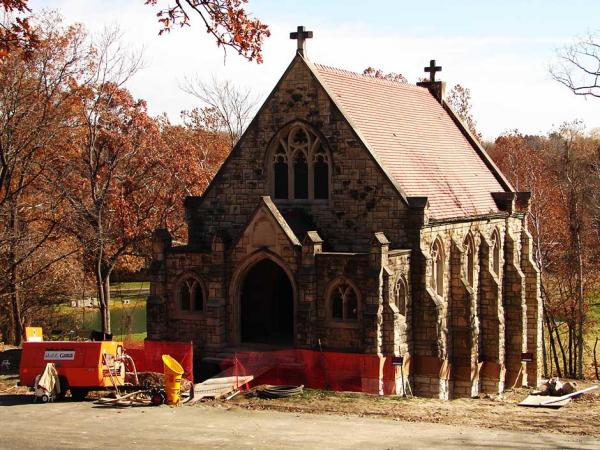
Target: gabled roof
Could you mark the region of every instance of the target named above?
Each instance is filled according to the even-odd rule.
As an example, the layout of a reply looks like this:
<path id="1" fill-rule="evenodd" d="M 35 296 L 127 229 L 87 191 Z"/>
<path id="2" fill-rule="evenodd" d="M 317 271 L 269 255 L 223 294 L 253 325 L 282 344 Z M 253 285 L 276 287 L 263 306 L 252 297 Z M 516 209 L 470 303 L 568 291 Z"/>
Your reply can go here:
<path id="1" fill-rule="evenodd" d="M 510 186 L 475 142 L 470 142 L 470 135 L 433 96 L 426 88 L 367 76 L 305 61 L 314 74 L 383 169 L 407 197 L 428 197 L 431 217 L 435 219 L 444 219 L 500 212 L 490 193 L 510 190 Z"/>
<path id="2" fill-rule="evenodd" d="M 236 241 L 239 242 L 246 232 L 248 228 L 253 222 L 259 211 L 264 210 L 274 221 L 277 224 L 293 246 L 300 247 L 302 244 L 296 235 L 269 196 L 261 196 L 258 204 L 251 215 L 249 216 L 248 220 L 242 229 Z"/>

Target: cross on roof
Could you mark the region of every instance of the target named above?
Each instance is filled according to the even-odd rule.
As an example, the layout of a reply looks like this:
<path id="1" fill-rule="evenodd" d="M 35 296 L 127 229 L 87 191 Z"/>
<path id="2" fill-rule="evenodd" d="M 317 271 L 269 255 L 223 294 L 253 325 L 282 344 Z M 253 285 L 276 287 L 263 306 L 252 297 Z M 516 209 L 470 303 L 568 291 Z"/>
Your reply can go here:
<path id="1" fill-rule="evenodd" d="M 300 55 L 305 56 L 305 50 L 306 46 L 305 44 L 305 40 L 313 37 L 313 31 L 306 31 L 304 26 L 298 26 L 296 32 L 290 33 L 290 39 L 297 39 L 297 51 Z"/>
<path id="2" fill-rule="evenodd" d="M 436 64 L 435 60 L 430 60 L 430 65 L 424 68 L 424 71 L 430 73 L 430 82 L 435 82 L 435 76 L 436 72 L 442 71 L 442 66 L 438 66 L 434 65 Z"/>

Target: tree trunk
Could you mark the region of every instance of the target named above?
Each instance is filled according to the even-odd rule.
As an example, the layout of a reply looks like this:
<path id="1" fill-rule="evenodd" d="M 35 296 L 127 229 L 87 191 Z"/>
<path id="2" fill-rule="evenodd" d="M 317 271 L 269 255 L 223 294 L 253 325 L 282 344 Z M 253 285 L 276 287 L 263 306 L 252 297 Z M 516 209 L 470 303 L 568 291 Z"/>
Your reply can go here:
<path id="1" fill-rule="evenodd" d="M 584 306 L 583 265 L 583 261 L 581 249 L 581 238 L 579 230 L 577 228 L 576 239 L 576 247 L 578 262 L 578 274 L 577 278 L 578 286 L 578 297 L 577 301 L 578 305 L 578 317 L 576 339 L 577 337 L 577 378 L 582 379 L 584 378 L 583 367 L 584 340 L 584 325 L 585 317 Z"/>
<path id="2" fill-rule="evenodd" d="M 564 373 L 566 374 L 568 371 L 567 359 L 565 351 L 556 322 L 552 316 L 551 319 L 559 347 L 562 356 Z"/>
<path id="3" fill-rule="evenodd" d="M 550 319 L 546 311 L 546 319 L 551 350 L 551 354 L 554 356 L 554 360 L 556 367 L 558 377 L 562 377 L 558 356 L 555 344 L 554 338 L 554 334 L 551 323 Z M 550 373 L 550 377 L 554 374 Z"/>
<path id="4" fill-rule="evenodd" d="M 105 269 L 103 270 L 101 263 L 97 265 L 97 269 L 95 275 L 98 300 L 101 318 L 101 331 L 104 333 L 111 333 L 110 308 L 110 271 Z"/>
<path id="5" fill-rule="evenodd" d="M 8 287 L 11 310 L 11 337 L 10 342 L 17 346 L 21 344 L 23 333 L 22 321 L 21 300 L 19 294 L 18 272 L 17 265 L 17 243 L 19 232 L 18 204 L 14 200 L 10 202 L 9 228 L 11 234 L 8 255 L 9 277 L 9 283 Z"/>

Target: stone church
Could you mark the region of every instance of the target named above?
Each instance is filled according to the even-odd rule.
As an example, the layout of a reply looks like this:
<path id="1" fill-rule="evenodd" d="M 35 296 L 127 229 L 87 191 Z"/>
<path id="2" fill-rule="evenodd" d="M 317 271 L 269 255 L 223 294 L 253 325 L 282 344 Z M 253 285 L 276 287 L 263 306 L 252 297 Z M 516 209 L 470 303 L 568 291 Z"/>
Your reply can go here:
<path id="1" fill-rule="evenodd" d="M 444 100 L 444 83 L 435 79 L 435 62 L 426 68 L 430 79 L 415 85 L 379 79 L 311 62 L 306 56 L 305 39 L 313 35 L 302 27 L 290 36 L 299 42 L 295 56 L 204 194 L 184 199 L 189 243 L 174 247 L 167 229 L 155 231 L 150 295 L 147 310 L 148 339 L 192 341 L 199 355 L 213 356 L 240 345 L 307 348 L 385 356 L 403 356 L 414 394 L 445 399 L 501 391 L 514 383 L 535 384 L 540 380 L 542 333 L 539 273 L 532 257 L 532 239 L 526 227 L 530 193 L 516 191 Z"/>

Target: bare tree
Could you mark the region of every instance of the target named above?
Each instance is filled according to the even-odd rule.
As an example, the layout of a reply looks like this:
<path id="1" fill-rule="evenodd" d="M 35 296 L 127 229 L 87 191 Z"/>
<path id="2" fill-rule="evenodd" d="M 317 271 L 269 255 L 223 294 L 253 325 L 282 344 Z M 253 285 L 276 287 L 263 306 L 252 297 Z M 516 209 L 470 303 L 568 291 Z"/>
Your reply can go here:
<path id="1" fill-rule="evenodd" d="M 218 80 L 214 75 L 209 83 L 204 81 L 198 76 L 186 78 L 180 86 L 183 91 L 197 98 L 207 107 L 213 110 L 220 122 L 220 128 L 228 134 L 232 149 L 240 138 L 251 118 L 258 101 L 257 96 L 252 94 L 250 89 L 237 86 L 228 80 Z"/>
<path id="2" fill-rule="evenodd" d="M 550 72 L 553 78 L 557 81 L 570 89 L 575 95 L 588 96 L 600 98 L 600 32 L 589 33 L 575 42 L 571 45 L 559 50 L 558 55 L 559 61 L 550 68 Z"/>

